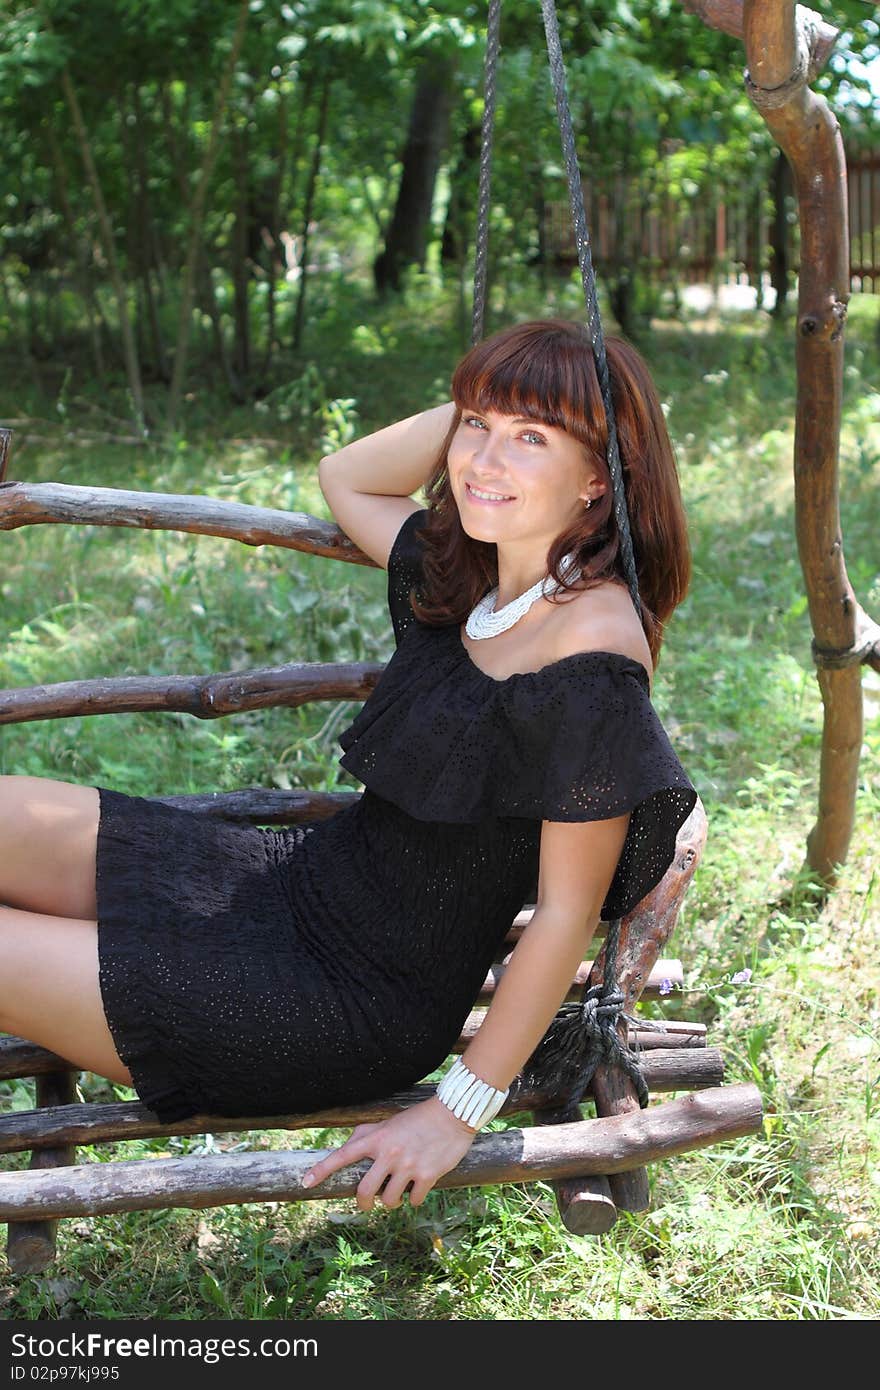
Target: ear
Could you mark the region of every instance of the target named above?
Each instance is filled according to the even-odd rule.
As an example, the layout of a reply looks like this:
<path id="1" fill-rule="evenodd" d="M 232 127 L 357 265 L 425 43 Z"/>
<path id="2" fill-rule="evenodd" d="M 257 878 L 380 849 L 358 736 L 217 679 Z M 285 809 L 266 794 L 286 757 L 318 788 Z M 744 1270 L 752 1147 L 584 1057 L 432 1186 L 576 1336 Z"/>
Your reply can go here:
<path id="1" fill-rule="evenodd" d="M 601 471 L 594 456 L 590 453 L 585 459 L 585 466 L 582 474 L 583 482 L 578 496 L 584 505 L 591 498 L 594 506 L 606 492 L 608 487 L 609 481 L 607 474 Z"/>
<path id="2" fill-rule="evenodd" d="M 580 499 L 584 505 L 591 499 L 594 506 L 606 493 L 606 484 L 600 480 L 596 479 L 585 485 L 579 495 Z"/>

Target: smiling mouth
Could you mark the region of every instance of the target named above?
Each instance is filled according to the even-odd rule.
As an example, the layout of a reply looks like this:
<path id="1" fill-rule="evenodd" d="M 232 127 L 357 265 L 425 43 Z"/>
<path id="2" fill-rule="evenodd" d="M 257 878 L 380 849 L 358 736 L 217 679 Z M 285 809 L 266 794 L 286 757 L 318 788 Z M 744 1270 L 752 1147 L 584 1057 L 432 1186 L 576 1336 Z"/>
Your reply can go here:
<path id="1" fill-rule="evenodd" d="M 492 503 L 501 503 L 510 500 L 514 500 L 513 496 L 499 494 L 486 490 L 476 489 L 468 482 L 466 482 L 466 491 L 468 496 L 472 496 L 477 501 Z"/>

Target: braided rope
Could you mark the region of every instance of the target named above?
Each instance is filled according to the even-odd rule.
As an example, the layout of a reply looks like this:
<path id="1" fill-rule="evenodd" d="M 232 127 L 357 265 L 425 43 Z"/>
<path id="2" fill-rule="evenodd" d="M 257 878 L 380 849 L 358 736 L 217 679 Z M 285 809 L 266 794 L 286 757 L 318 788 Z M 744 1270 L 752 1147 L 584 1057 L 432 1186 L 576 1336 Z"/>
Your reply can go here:
<path id="1" fill-rule="evenodd" d="M 588 315 L 588 325 L 608 427 L 607 459 L 613 487 L 613 506 L 619 533 L 624 572 L 636 612 L 641 616 L 641 604 L 618 442 L 603 333 L 600 317 L 576 146 L 567 94 L 566 78 L 554 0 L 541 0 L 547 46 L 567 176 L 577 252 Z"/>
<path id="2" fill-rule="evenodd" d="M 577 252 L 588 317 L 588 325 L 607 422 L 607 460 L 613 488 L 613 508 L 618 530 L 624 572 L 636 612 L 641 617 L 642 611 L 609 376 L 576 145 L 567 93 L 565 69 L 554 0 L 540 0 L 567 178 Z M 579 1031 L 584 1039 L 583 1064 L 574 1086 L 581 1096 L 600 1062 L 621 1067 L 632 1083 L 642 1109 L 648 1105 L 648 1089 L 634 1052 L 618 1036 L 624 1000 L 616 982 L 620 919 L 615 919 L 607 927 L 603 984 L 586 989 L 580 1005 Z"/>
<path id="3" fill-rule="evenodd" d="M 472 347 L 483 338 L 486 293 L 492 149 L 496 99 L 497 62 L 500 45 L 500 22 L 501 0 L 490 0 L 487 27 L 487 38 L 484 65 L 484 105 L 481 130 L 481 146 L 475 260 L 472 329 Z"/>
<path id="4" fill-rule="evenodd" d="M 572 1098 L 581 1099 L 599 1064 L 620 1066 L 632 1083 L 642 1108 L 648 1107 L 649 1093 L 635 1053 L 619 1037 L 620 1020 L 663 1031 L 665 1025 L 631 1017 L 623 1011 L 624 997 L 616 983 L 620 918 L 608 923 L 602 984 L 586 988 L 580 1003 L 562 1005 L 522 1073 L 538 1083 L 561 1085 Z M 625 575 L 635 609 L 641 618 L 641 606 L 604 341 L 598 305 L 584 202 L 566 86 L 566 80 L 554 0 L 542 0 L 545 31 L 568 181 L 577 250 L 587 308 L 589 330 L 608 427 L 607 455 Z M 484 326 L 492 148 L 495 110 L 501 0 L 489 0 L 484 77 L 484 89 L 472 328 L 472 346 L 482 339 Z"/>
<path id="5" fill-rule="evenodd" d="M 561 1005 L 544 1036 L 522 1069 L 522 1078 L 527 1085 L 547 1089 L 555 1095 L 564 1094 L 572 1104 L 582 1100 L 599 1065 L 618 1066 L 631 1081 L 642 1109 L 649 1104 L 649 1091 L 638 1061 L 638 1054 L 620 1036 L 620 1024 L 626 1021 L 634 1030 L 667 1033 L 665 1022 L 628 1014 L 624 1009 L 625 997 L 616 984 L 620 918 L 608 923 L 603 983 L 586 988 L 580 1001 Z"/>

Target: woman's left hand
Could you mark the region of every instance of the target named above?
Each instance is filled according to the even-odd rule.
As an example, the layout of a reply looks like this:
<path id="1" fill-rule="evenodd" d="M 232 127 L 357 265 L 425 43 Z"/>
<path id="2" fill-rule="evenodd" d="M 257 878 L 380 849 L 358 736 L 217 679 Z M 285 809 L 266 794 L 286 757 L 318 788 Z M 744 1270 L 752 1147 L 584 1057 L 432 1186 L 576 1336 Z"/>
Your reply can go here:
<path id="1" fill-rule="evenodd" d="M 453 1114 L 437 1097 L 433 1096 L 381 1122 L 363 1124 L 356 1127 L 347 1141 L 309 1169 L 303 1177 L 303 1186 L 311 1187 L 339 1169 L 370 1156 L 375 1161 L 358 1184 L 356 1199 L 360 1211 L 371 1210 L 382 1186 L 381 1200 L 387 1208 L 400 1207 L 404 1191 L 411 1182 L 410 1205 L 418 1207 L 439 1177 L 456 1166 L 472 1144 L 476 1132 Z"/>

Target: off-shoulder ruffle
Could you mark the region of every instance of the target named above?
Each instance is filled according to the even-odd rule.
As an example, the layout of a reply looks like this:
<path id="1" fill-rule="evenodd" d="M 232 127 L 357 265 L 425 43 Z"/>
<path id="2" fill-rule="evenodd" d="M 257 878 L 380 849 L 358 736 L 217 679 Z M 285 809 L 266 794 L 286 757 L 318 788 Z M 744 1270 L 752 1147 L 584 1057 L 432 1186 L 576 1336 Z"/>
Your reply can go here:
<path id="1" fill-rule="evenodd" d="M 416 624 L 409 628 L 366 704 L 339 740 L 345 752 L 339 762 L 368 787 L 416 819 L 429 822 L 475 823 L 498 817 L 574 822 L 601 820 L 631 812 L 628 835 L 603 915 L 606 919 L 627 912 L 661 879 L 674 854 L 677 832 L 696 804 L 697 795 L 680 763 L 650 699 L 647 673 L 640 663 L 617 652 L 580 652 L 533 671 L 498 681 L 475 666 L 462 642 L 457 625 L 437 629 Z"/>

